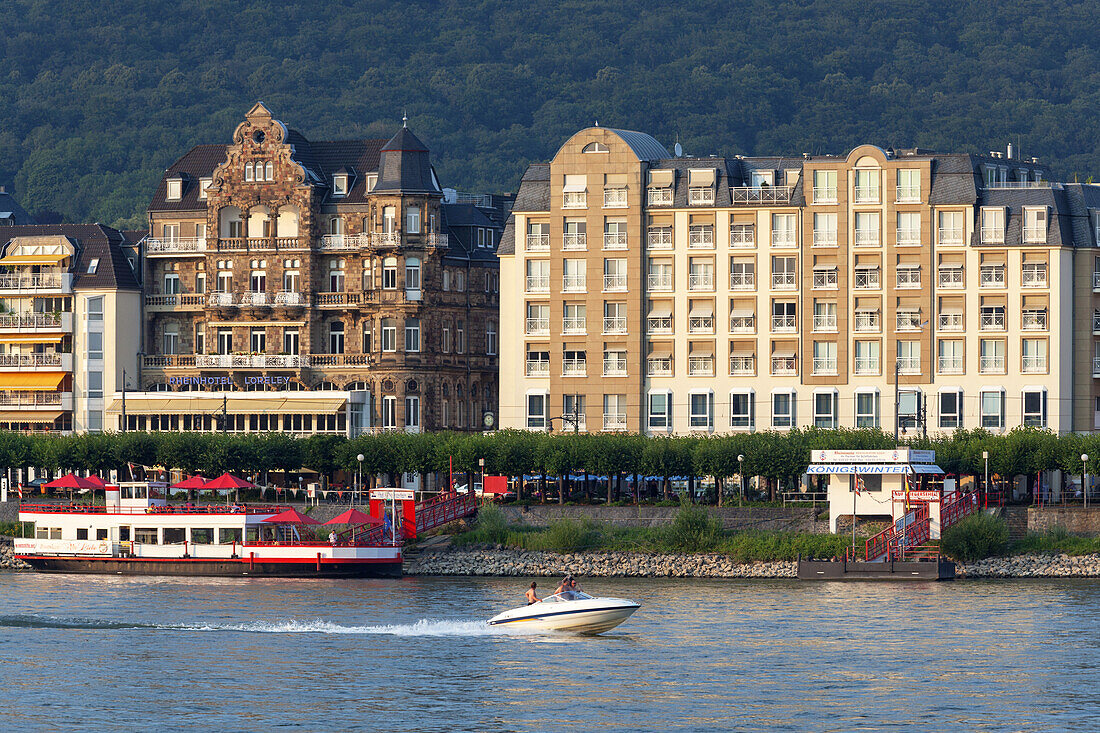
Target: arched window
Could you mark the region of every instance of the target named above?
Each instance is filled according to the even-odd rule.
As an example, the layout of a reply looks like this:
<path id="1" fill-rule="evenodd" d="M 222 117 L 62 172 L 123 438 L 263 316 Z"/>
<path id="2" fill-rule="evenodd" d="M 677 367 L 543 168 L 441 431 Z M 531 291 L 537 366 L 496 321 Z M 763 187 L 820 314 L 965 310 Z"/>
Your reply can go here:
<path id="1" fill-rule="evenodd" d="M 584 146 L 582 150 L 583 153 L 602 153 L 609 152 L 607 147 L 601 143 L 594 141 Z"/>
<path id="2" fill-rule="evenodd" d="M 244 179 L 246 182 L 250 182 L 254 180 L 253 168 L 253 164 L 250 162 L 246 164 L 244 170 Z"/>
<path id="3" fill-rule="evenodd" d="M 267 161 L 265 167 L 265 180 L 270 181 L 274 180 L 273 175 L 273 162 Z"/>

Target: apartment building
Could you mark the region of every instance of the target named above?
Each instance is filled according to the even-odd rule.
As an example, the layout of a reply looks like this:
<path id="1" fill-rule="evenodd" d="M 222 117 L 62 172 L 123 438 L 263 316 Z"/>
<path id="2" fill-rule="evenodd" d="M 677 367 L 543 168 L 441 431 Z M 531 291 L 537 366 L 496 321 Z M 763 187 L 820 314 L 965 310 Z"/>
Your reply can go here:
<path id="1" fill-rule="evenodd" d="M 98 224 L 6 226 L 0 232 L 0 429 L 33 432 L 101 431 L 105 426 L 105 399 L 121 387 L 124 373 L 136 379 L 141 325 L 140 318 L 141 292 L 132 261 L 125 255 L 132 243 L 120 232 Z"/>
<path id="2" fill-rule="evenodd" d="M 495 252 L 511 201 L 508 197 L 462 195 L 440 186 L 425 145 L 405 125 L 389 140 L 309 141 L 257 103 L 234 132 L 231 145 L 197 145 L 168 169 L 149 207 L 150 234 L 144 246 L 145 298 L 140 390 L 116 395 L 108 411 L 126 429 L 356 434 L 367 429 L 472 430 L 493 424 L 497 401 L 498 303 L 499 273 Z"/>
<path id="3" fill-rule="evenodd" d="M 642 133 L 595 127 L 575 133 L 549 162 L 528 167 L 499 250 L 503 280 L 502 310 L 522 317 L 502 320 L 501 425 L 507 427 L 624 430 L 654 434 L 824 427 L 875 427 L 927 431 L 980 427 L 999 431 L 1026 424 L 1062 431 L 1100 423 L 1100 402 L 1090 376 L 1100 372 L 1100 347 L 1075 311 L 1096 312 L 1095 333 L 1100 335 L 1100 303 L 1094 304 L 1093 284 L 1100 293 L 1100 262 L 1078 260 L 1096 244 L 1096 186 L 1051 183 L 1048 168 L 1009 153 L 982 156 L 860 146 L 846 155 L 769 158 L 672 157 L 655 139 Z M 1074 409 L 1075 376 L 1085 404 Z"/>

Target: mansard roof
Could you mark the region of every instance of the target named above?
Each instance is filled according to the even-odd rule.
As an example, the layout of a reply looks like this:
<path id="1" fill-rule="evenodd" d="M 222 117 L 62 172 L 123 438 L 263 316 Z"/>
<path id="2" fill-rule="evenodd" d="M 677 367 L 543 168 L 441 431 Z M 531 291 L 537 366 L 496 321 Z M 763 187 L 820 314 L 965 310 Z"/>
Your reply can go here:
<path id="1" fill-rule="evenodd" d="M 428 148 L 404 125 L 380 150 L 380 175 L 374 191 L 379 192 L 430 194 L 437 194 L 441 192 L 430 163 Z"/>
<path id="2" fill-rule="evenodd" d="M 64 236 L 77 244 L 77 253 L 70 271 L 75 274 L 73 287 L 77 289 L 100 290 L 141 290 L 135 274 L 122 250 L 126 239 L 121 231 L 97 223 L 93 224 L 59 224 L 0 227 L 0 245 L 6 245 L 14 238 L 21 237 Z M 88 273 L 88 266 L 93 259 L 98 259 L 99 263 L 94 273 Z"/>

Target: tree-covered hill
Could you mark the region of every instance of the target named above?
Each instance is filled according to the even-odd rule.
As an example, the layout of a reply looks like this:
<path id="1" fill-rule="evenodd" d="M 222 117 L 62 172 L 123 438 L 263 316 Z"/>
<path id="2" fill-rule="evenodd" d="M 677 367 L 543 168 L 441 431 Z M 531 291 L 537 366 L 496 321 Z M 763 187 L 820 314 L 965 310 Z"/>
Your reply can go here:
<path id="1" fill-rule="evenodd" d="M 483 0 L 330 0 L 324 3 L 259 0 L 126 1 L 66 0 L 6 0 L 0 20 L 0 184 L 14 184 L 17 198 L 33 213 L 58 212 L 65 220 L 139 223 L 162 169 L 197 142 L 228 142 L 236 123 L 257 99 L 312 140 L 390 135 L 407 109 L 411 125 L 430 146 L 444 184 L 471 190 L 514 190 L 526 162 L 550 157 L 568 134 L 593 122 L 648 131 L 670 147 L 677 138 L 691 154 L 843 152 L 860 143 L 984 152 L 1012 141 L 1068 178 L 1100 172 L 1100 4 L 1094 0 L 1019 0 L 1014 2 L 911 0 L 877 3 L 854 0 L 703 1 L 660 3 L 631 0 L 564 0 L 540 3 L 496 3 Z"/>

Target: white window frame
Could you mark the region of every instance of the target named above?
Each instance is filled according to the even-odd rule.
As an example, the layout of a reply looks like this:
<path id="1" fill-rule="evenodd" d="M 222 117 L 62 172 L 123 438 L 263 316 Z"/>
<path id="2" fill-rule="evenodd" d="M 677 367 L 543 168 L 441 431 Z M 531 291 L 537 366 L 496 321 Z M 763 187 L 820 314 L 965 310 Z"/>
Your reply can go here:
<path id="1" fill-rule="evenodd" d="M 755 391 L 751 389 L 732 389 L 729 394 L 729 426 L 731 430 L 740 431 L 755 431 Z M 746 412 L 735 413 L 734 398 L 745 398 Z"/>

